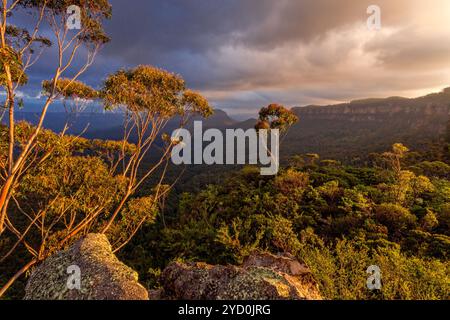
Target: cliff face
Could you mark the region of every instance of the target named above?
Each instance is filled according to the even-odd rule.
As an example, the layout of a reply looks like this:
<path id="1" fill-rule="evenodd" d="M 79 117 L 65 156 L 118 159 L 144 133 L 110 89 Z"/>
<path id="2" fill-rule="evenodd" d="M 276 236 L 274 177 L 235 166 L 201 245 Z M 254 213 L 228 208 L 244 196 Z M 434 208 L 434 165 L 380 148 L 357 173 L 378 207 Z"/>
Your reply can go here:
<path id="1" fill-rule="evenodd" d="M 442 118 L 446 119 L 450 112 L 450 88 L 446 88 L 443 92 L 413 99 L 397 97 L 392 97 L 384 99 L 372 99 L 358 100 L 348 103 L 326 106 L 310 106 L 293 108 L 294 112 L 304 119 L 315 118 L 313 119 L 336 120 L 344 120 L 352 122 L 361 121 L 383 121 L 390 118 L 405 116 L 408 118 L 414 118 L 420 121 L 421 117 Z"/>
<path id="2" fill-rule="evenodd" d="M 442 138 L 445 132 L 450 113 L 450 87 L 442 92 L 413 99 L 394 97 L 383 99 L 369 99 L 353 101 L 348 103 L 326 106 L 310 106 L 293 108 L 293 110 L 300 118 L 299 122 L 292 127 L 281 148 L 282 156 L 288 156 L 301 153 L 317 153 L 322 156 L 346 161 L 356 157 L 363 158 L 373 152 L 382 152 L 388 149 L 393 143 L 400 142 L 414 149 L 426 149 L 429 142 Z"/>
<path id="3" fill-rule="evenodd" d="M 449 115 L 450 107 L 445 105 L 440 105 L 428 104 L 420 107 L 416 106 L 406 107 L 393 104 L 394 105 L 366 106 L 359 107 L 349 104 L 326 107 L 312 107 L 298 108 L 294 111 L 303 119 L 311 119 L 336 120 L 353 122 L 364 121 L 374 121 L 383 122 L 393 117 L 399 117 L 406 116 L 407 119 L 423 124 L 424 123 L 424 118 L 435 119 L 444 119 Z"/>

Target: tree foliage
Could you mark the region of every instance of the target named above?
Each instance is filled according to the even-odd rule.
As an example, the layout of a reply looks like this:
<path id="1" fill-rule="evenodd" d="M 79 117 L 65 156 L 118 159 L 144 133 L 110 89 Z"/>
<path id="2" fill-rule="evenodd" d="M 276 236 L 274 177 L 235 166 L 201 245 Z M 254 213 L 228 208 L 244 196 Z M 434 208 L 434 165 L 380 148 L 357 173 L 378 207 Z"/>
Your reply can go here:
<path id="1" fill-rule="evenodd" d="M 409 161 L 407 148 L 397 143 L 389 153 L 379 156 L 387 161 L 386 166 L 356 167 L 336 162 L 299 160 L 308 159 L 307 155 L 298 157 L 274 177 L 260 176 L 257 168 L 250 166 L 229 174 L 225 182 L 207 187 L 199 192 L 183 194 L 169 221 L 164 224 L 158 219 L 154 225 L 144 229 L 122 256 L 141 272 L 142 278 L 154 283 L 154 273 L 147 270 L 160 270 L 173 259 L 203 261 L 214 264 L 239 264 L 253 250 L 268 250 L 274 253 L 287 252 L 295 255 L 310 267 L 324 297 L 330 299 L 447 299 L 449 290 L 450 214 L 450 184 L 448 179 L 414 174 L 411 169 L 422 164 Z M 373 292 L 366 288 L 368 266 L 376 264 L 382 269 L 382 290 Z M 139 259 L 133 251 L 136 246 L 140 248 L 139 255 L 146 258 Z M 399 198 L 393 195 L 404 195 Z"/>
<path id="2" fill-rule="evenodd" d="M 291 111 L 287 109 L 283 106 L 278 104 L 270 104 L 270 105 L 261 109 L 259 113 L 259 119 L 256 125 L 256 129 L 278 129 L 283 132 L 287 130 L 291 126 L 298 121 L 298 117 Z"/>

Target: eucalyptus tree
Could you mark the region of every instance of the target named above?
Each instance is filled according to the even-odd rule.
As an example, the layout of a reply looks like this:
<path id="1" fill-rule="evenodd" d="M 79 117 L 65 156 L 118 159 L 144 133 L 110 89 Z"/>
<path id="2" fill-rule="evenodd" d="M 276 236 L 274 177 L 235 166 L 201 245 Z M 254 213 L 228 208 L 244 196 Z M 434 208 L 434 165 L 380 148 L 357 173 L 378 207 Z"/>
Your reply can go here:
<path id="1" fill-rule="evenodd" d="M 121 201 L 117 206 L 102 231 L 107 232 L 117 218 L 127 201 L 148 178 L 156 173 L 158 169 L 162 167 L 162 172 L 155 190 L 155 201 L 166 195 L 171 186 L 162 185 L 173 146 L 181 142 L 176 139 L 171 139 L 167 132 L 163 136 L 162 146 L 154 152 L 159 152 L 159 158 L 149 167 L 142 169 L 143 160 L 149 153 L 158 138 L 164 130 L 169 121 L 177 119 L 179 128 L 184 127 L 195 114 L 207 117 L 212 114 L 213 110 L 206 99 L 198 93 L 186 88 L 185 81 L 178 75 L 150 66 L 143 65 L 127 70 L 120 70 L 107 78 L 101 91 L 103 102 L 106 109 L 121 108 L 125 115 L 125 122 L 123 135 L 124 147 L 134 134 L 136 138 L 135 147 L 127 157 L 125 149 L 117 156 L 115 167 L 128 181 L 126 192 Z M 121 248 L 132 237 L 127 237 L 117 248 Z M 142 217 L 140 224 L 144 223 L 146 217 Z"/>
<path id="2" fill-rule="evenodd" d="M 164 129 L 169 121 L 177 121 L 180 127 L 185 126 L 193 115 L 209 116 L 213 111 L 207 100 L 198 93 L 187 89 L 184 81 L 180 76 L 149 66 L 141 66 L 128 70 L 121 70 L 108 76 L 101 90 L 96 90 L 79 81 L 62 78 L 55 82 L 53 92 L 64 99 L 89 99 L 102 101 L 106 109 L 122 109 L 124 116 L 123 139 L 118 141 L 89 140 L 80 137 L 53 133 L 48 130 L 41 130 L 36 140 L 36 144 L 29 156 L 27 169 L 20 173 L 22 178 L 12 197 L 10 231 L 17 238 L 6 250 L 0 250 L 0 264 L 13 256 L 20 250 L 26 254 L 25 262 L 0 289 L 0 296 L 19 278 L 27 271 L 44 260 L 56 251 L 64 248 L 80 237 L 90 232 L 101 232 L 108 236 L 114 251 L 118 251 L 128 243 L 144 223 L 153 222 L 173 184 L 165 184 L 164 180 L 172 147 L 181 142 L 170 138 Z M 25 143 L 35 128 L 28 123 L 19 123 L 16 127 L 19 145 Z M 151 191 L 136 193 L 142 184 L 151 177 L 155 182 Z M 43 83 L 43 93 L 49 95 L 53 83 L 47 81 Z M 154 162 L 144 158 L 150 153 L 159 155 Z M 6 138 L 0 133 L 0 146 Z M 162 137 L 162 144 L 155 141 Z"/>
<path id="3" fill-rule="evenodd" d="M 276 103 L 272 103 L 266 107 L 261 108 L 259 112 L 259 117 L 257 122 L 254 128 L 260 132 L 258 133 L 265 135 L 266 131 L 275 130 L 275 139 L 281 139 L 280 144 L 284 139 L 286 137 L 289 130 L 299 119 L 293 112 L 282 105 Z M 274 155 L 273 150 L 269 150 L 268 145 L 264 142 L 268 139 L 264 138 L 260 140 L 263 142 L 263 146 L 272 159 L 273 163 L 277 163 L 277 167 L 279 167 L 279 159 L 278 150 Z M 278 172 L 278 169 L 273 171 L 274 172 Z M 276 148 L 279 149 L 279 146 Z M 274 138 L 272 135 L 272 139 Z"/>
<path id="4" fill-rule="evenodd" d="M 8 208 L 14 188 L 20 183 L 21 176 L 25 173 L 31 153 L 36 146 L 37 138 L 42 130 L 44 121 L 50 106 L 59 96 L 59 92 L 65 90 L 58 90 L 57 83 L 63 76 L 68 80 L 64 85 L 68 87 L 82 75 L 92 64 L 98 51 L 109 39 L 102 27 L 102 22 L 111 17 L 111 6 L 107 0 L 2 0 L 0 7 L 0 85 L 7 95 L 3 106 L 8 115 L 8 130 L 7 155 L 0 160 L 4 161 L 1 166 L 2 171 L 0 177 L 2 185 L 0 192 L 0 235 L 6 228 L 14 230 L 8 218 Z M 55 61 L 54 67 L 50 67 L 51 74 L 48 89 L 48 94 L 42 103 L 37 124 L 25 139 L 19 143 L 16 139 L 16 124 L 15 115 L 17 111 L 17 105 L 20 101 L 18 94 L 18 89 L 29 81 L 28 73 L 30 68 L 40 59 L 48 55 L 48 61 Z M 78 29 L 72 30 L 68 20 L 67 9 L 71 6 L 76 6 L 79 11 L 80 24 Z M 27 15 L 32 25 L 25 24 L 21 26 L 14 25 L 11 21 L 15 15 Z M 56 52 L 56 59 L 52 56 Z"/>

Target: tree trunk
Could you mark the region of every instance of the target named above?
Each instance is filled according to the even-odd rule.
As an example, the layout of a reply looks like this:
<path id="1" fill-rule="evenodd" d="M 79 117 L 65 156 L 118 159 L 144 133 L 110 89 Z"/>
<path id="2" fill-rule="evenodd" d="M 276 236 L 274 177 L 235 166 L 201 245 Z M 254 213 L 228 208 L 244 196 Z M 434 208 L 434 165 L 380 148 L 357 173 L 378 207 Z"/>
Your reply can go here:
<path id="1" fill-rule="evenodd" d="M 113 222 L 121 210 L 128 199 L 131 195 L 131 193 L 129 190 L 124 196 L 121 201 L 106 225 L 101 232 L 102 233 L 104 234 L 111 226 Z"/>

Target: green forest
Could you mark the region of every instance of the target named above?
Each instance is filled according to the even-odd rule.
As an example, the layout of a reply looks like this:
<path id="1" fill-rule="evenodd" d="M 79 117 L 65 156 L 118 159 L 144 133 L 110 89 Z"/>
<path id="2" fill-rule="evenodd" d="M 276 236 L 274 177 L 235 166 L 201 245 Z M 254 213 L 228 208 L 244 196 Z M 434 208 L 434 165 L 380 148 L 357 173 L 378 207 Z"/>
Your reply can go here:
<path id="1" fill-rule="evenodd" d="M 305 264 L 323 298 L 333 300 L 379 300 L 450 299 L 450 119 L 444 134 L 450 103 L 450 89 L 415 99 L 397 97 L 361 100 L 334 106 L 287 107 L 267 98 L 252 111 L 260 117 L 239 123 L 222 111 L 216 120 L 217 132 L 232 127 L 255 128 L 254 134 L 281 132 L 281 168 L 275 176 L 262 176 L 259 167 L 243 165 L 221 166 L 175 166 L 171 161 L 171 150 L 184 142 L 171 135 L 172 129 L 191 128 L 193 120 L 209 120 L 216 109 L 206 96 L 214 91 L 152 62 L 120 62 L 121 68 L 98 53 L 121 32 L 106 33 L 114 10 L 109 0 L 4 0 L 0 7 L 0 300 L 23 299 L 35 271 L 62 252 L 69 253 L 72 247 L 93 233 L 105 240 L 109 258 L 127 272 L 128 280 L 141 289 L 143 299 L 149 299 L 149 290 L 161 288 L 161 274 L 171 262 L 194 262 L 238 266 L 254 252 L 286 254 Z M 93 104 L 99 111 L 94 120 L 108 122 L 104 114 L 115 114 L 121 120 L 117 126 L 98 125 L 100 139 L 89 139 L 85 129 L 76 134 L 70 131 L 71 121 L 52 124 L 62 130 L 50 130 L 45 121 L 51 112 L 75 116 Z M 368 290 L 367 282 L 369 266 L 380 267 L 382 289 Z M 62 298 L 71 289 L 64 278 L 62 295 L 49 289 L 42 297 Z M 30 107 L 39 110 L 27 115 L 34 121 L 24 121 L 18 115 Z M 273 76 L 258 71 L 258 82 L 262 85 Z M 195 78 L 210 82 L 197 71 L 198 62 L 194 65 Z M 121 30 L 132 19 L 128 16 L 119 21 Z M 98 57 L 100 63 L 92 74 L 87 73 Z M 66 265 L 57 265 L 56 269 L 66 277 Z M 79 29 L 69 28 L 74 18 L 78 19 Z M 87 294 L 80 289 L 80 298 L 100 297 Z M 223 81 L 217 95 L 226 96 Z M 337 89 L 324 95 L 328 102 Z M 333 81 L 340 82 L 340 76 L 334 75 Z M 105 289 L 102 298 L 111 297 Z M 116 280 L 107 278 L 108 285 Z"/>
<path id="2" fill-rule="evenodd" d="M 448 299 L 450 290 L 449 271 L 450 233 L 450 167 L 448 143 L 435 145 L 436 155 L 411 151 L 405 145 L 397 144 L 383 154 L 371 154 L 371 166 L 349 166 L 333 160 L 321 160 L 318 155 L 295 156 L 277 177 L 260 177 L 258 168 L 246 167 L 238 172 L 229 173 L 224 183 L 206 186 L 201 192 L 181 194 L 177 207 L 169 214 L 161 214 L 152 225 L 147 225 L 121 254 L 126 261 L 136 269 L 149 287 L 158 287 L 158 274 L 170 260 L 176 259 L 208 262 L 214 264 L 239 264 L 252 250 L 268 250 L 274 253 L 289 252 L 308 264 L 320 285 L 321 293 L 328 299 Z M 378 265 L 383 271 L 383 290 L 372 292 L 366 289 L 366 268 L 371 265 Z"/>
<path id="3" fill-rule="evenodd" d="M 291 253 L 310 267 L 324 297 L 328 299 L 447 299 L 450 291 L 449 273 L 450 231 L 450 167 L 448 143 L 443 140 L 434 146 L 435 153 L 419 153 L 399 143 L 383 153 L 370 155 L 371 166 L 347 165 L 334 160 L 322 159 L 316 154 L 298 155 L 291 158 L 276 177 L 261 176 L 257 167 L 248 166 L 222 173 L 224 183 L 215 184 L 199 181 L 200 191 L 182 192 L 191 188 L 188 180 L 166 198 L 169 204 L 156 206 L 150 197 L 132 197 L 121 213 L 121 218 L 107 234 L 113 244 L 123 242 L 141 221 L 141 217 L 146 217 L 141 229 L 118 255 L 139 273 L 141 281 L 149 288 L 157 288 L 160 271 L 171 261 L 202 261 L 214 264 L 240 264 L 247 255 L 256 250 Z M 41 148 L 51 148 L 52 153 L 46 164 L 29 172 L 15 195 L 17 210 L 47 210 L 49 216 L 71 212 L 65 219 L 89 208 L 101 208 L 107 213 L 120 199 L 127 182 L 120 176 L 110 175 L 107 159 L 118 142 L 93 140 L 70 136 L 61 137 L 50 131 L 42 131 Z M 39 233 L 27 235 L 28 246 L 39 246 L 49 254 L 58 248 L 57 244 L 67 227 L 61 224 L 45 242 Z M 9 258 L 11 262 L 1 265 L 2 274 L 12 274 L 32 257 L 26 247 L 19 248 Z M 371 265 L 378 265 L 383 271 L 383 291 L 367 291 L 365 269 Z M 8 293 L 7 297 L 21 298 L 26 277 L 19 279 Z M 2 248 L 8 248 L 15 238 L 12 234 L 2 239 Z M 25 132 L 30 126 L 24 123 L 19 128 Z M 88 230 L 95 230 L 96 226 L 92 225 Z"/>

